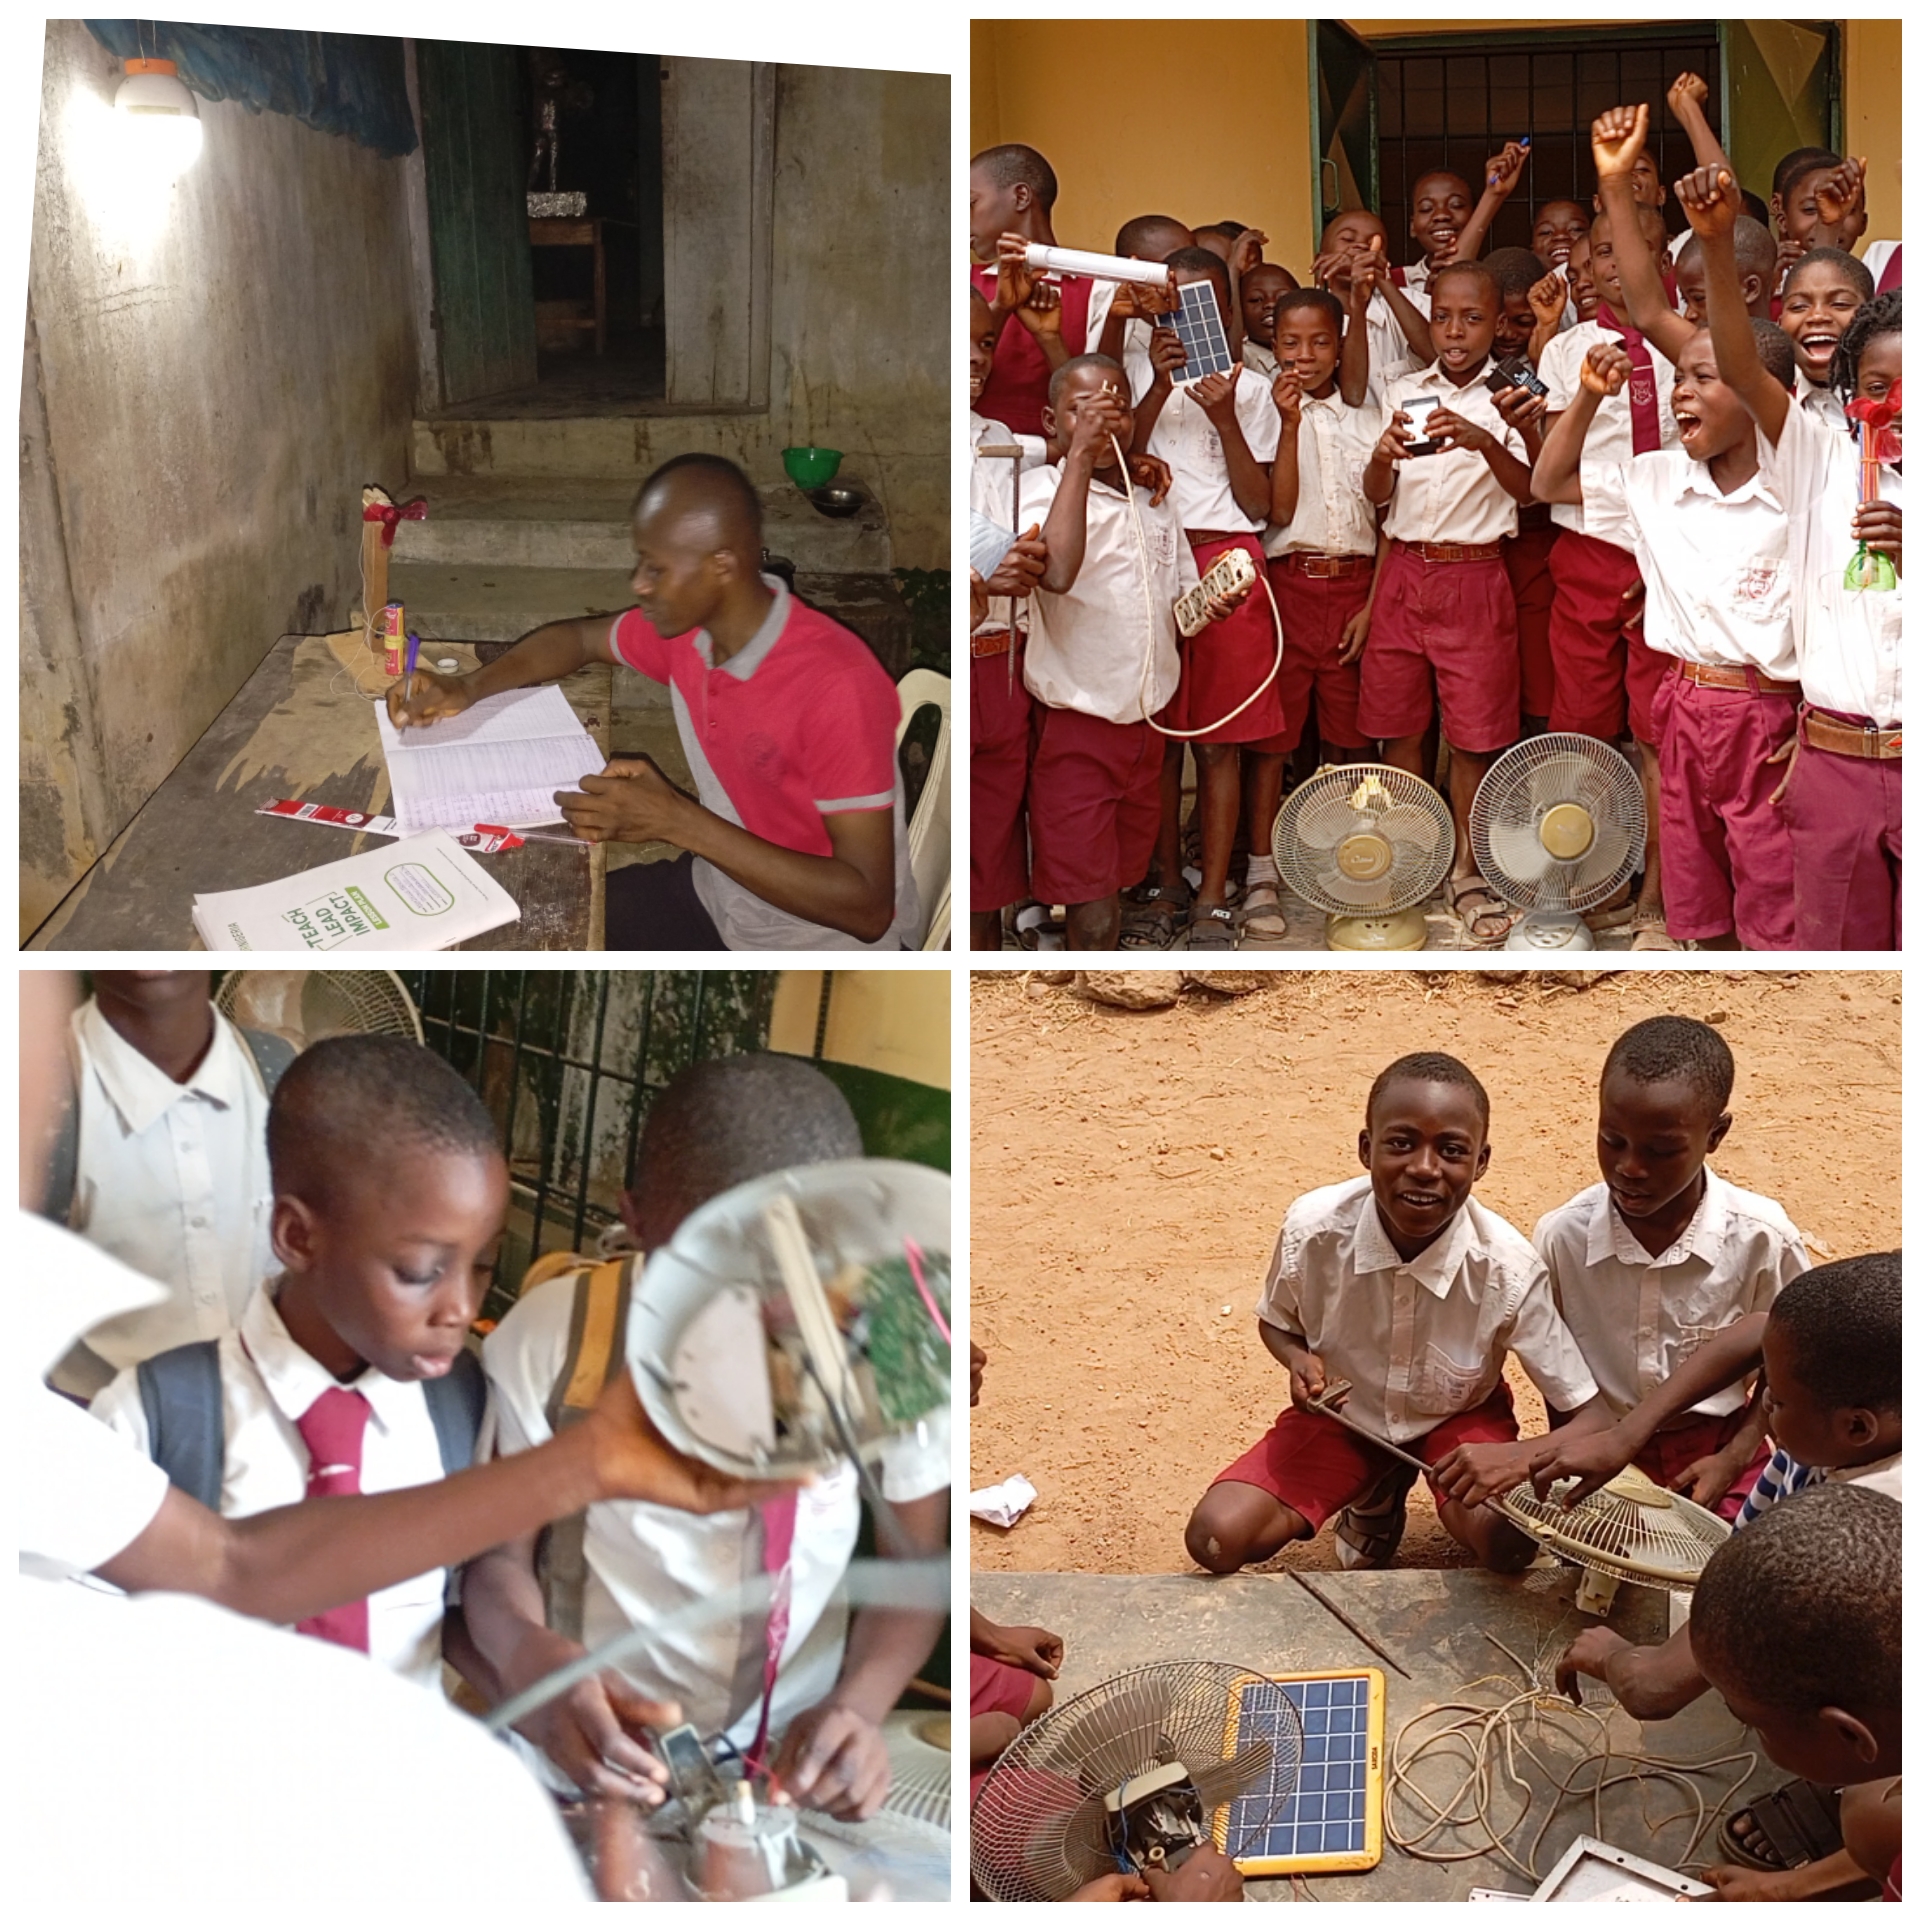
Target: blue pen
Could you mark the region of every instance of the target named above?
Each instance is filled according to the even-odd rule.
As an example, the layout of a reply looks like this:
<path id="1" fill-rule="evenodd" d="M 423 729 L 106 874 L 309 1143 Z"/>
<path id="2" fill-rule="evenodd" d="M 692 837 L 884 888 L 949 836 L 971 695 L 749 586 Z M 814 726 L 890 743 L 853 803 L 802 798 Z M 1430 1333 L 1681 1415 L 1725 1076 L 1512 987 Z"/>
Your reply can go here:
<path id="1" fill-rule="evenodd" d="M 416 669 L 420 642 L 418 633 L 409 633 L 405 659 L 406 677 L 406 700 L 410 702 L 413 689 L 413 676 Z"/>

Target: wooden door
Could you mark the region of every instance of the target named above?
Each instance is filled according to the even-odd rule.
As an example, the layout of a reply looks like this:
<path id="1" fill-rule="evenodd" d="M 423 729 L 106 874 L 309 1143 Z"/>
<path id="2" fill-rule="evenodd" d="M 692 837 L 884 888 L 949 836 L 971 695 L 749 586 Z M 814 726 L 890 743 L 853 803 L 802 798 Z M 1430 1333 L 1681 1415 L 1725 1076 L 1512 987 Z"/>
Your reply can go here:
<path id="1" fill-rule="evenodd" d="M 1375 56 L 1359 37 L 1336 20 L 1314 20 L 1309 41 L 1313 70 L 1311 81 L 1314 150 L 1319 169 L 1314 226 L 1316 244 L 1327 222 L 1341 210 L 1378 207 L 1378 155 Z"/>
<path id="2" fill-rule="evenodd" d="M 1802 147 L 1840 148 L 1839 67 L 1832 24 L 1777 20 L 1725 20 L 1720 22 L 1723 141 L 1742 185 L 1766 199 L 1774 165 L 1782 155 Z"/>
<path id="3" fill-rule="evenodd" d="M 418 72 L 440 382 L 439 405 L 451 404 L 532 384 L 538 376 L 525 182 L 528 154 L 517 51 L 509 47 L 424 40 L 418 42 Z"/>

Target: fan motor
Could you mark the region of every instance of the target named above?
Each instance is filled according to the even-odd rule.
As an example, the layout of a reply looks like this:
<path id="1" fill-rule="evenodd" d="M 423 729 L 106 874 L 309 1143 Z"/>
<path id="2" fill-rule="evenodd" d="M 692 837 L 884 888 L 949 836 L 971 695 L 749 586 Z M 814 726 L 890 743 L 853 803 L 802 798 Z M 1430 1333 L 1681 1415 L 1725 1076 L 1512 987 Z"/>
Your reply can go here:
<path id="1" fill-rule="evenodd" d="M 1127 1780 L 1104 1797 L 1107 1840 L 1117 1864 L 1123 1872 L 1138 1873 L 1148 1868 L 1172 1869 L 1208 1838 L 1208 1823 L 1203 1803 L 1186 1767 L 1175 1760 Z"/>

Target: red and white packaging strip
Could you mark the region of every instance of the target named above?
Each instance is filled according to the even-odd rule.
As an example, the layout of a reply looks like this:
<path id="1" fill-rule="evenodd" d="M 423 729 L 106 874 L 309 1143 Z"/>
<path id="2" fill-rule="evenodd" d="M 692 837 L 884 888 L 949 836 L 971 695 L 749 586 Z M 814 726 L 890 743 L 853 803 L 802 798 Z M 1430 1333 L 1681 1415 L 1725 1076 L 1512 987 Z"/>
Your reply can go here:
<path id="1" fill-rule="evenodd" d="M 347 809 L 285 799 L 273 801 L 256 809 L 259 814 L 326 825 L 351 831 L 400 838 L 407 837 L 393 817 L 373 815 Z M 451 836 L 457 844 L 471 853 L 493 853 L 516 849 L 525 843 L 520 836 L 505 828 L 491 826 Z"/>

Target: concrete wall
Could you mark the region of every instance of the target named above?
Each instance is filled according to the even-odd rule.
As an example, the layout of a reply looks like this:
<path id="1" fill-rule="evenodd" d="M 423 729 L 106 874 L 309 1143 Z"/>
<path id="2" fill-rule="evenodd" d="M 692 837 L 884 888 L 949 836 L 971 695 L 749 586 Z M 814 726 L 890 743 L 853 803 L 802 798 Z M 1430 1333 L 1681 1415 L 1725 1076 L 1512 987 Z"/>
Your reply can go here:
<path id="1" fill-rule="evenodd" d="M 1902 237 L 1901 24 L 1900 19 L 1842 20 L 1842 100 L 1845 152 L 1867 160 L 1869 224 L 1862 242 Z"/>
<path id="2" fill-rule="evenodd" d="M 47 30 L 30 272 L 22 485 L 22 929 L 36 926 L 166 776 L 282 632 L 338 625 L 357 598 L 358 490 L 367 480 L 403 485 L 416 374 L 401 163 L 278 115 L 201 101 L 205 150 L 169 194 L 144 191 L 101 160 L 97 134 L 119 76 L 115 63 L 78 21 L 51 21 Z"/>
<path id="3" fill-rule="evenodd" d="M 948 438 L 951 378 L 950 82 L 943 76 L 780 65 L 776 70 L 772 230 L 769 405 L 765 410 L 568 419 L 423 421 L 415 432 L 414 472 L 633 476 L 683 451 L 706 450 L 735 459 L 765 485 L 785 484 L 779 453 L 787 445 L 820 444 L 844 450 L 846 477 L 871 487 L 887 513 L 896 565 L 940 568 L 950 564 Z"/>

